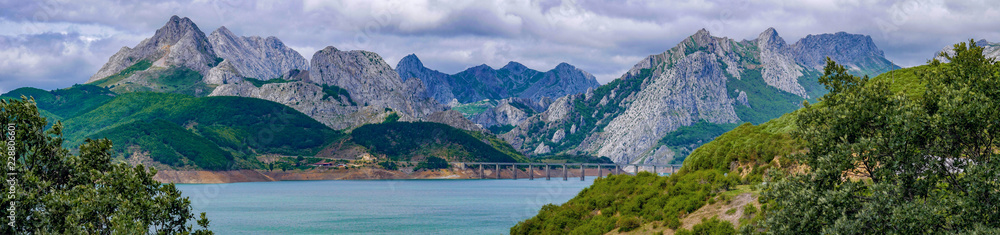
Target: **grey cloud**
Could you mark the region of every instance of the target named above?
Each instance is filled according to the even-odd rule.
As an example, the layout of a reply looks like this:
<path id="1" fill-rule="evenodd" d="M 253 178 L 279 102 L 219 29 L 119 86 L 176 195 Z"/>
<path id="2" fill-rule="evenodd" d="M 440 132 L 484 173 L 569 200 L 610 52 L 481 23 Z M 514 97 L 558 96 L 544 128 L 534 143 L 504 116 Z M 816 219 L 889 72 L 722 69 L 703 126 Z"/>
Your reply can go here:
<path id="1" fill-rule="evenodd" d="M 537 70 L 547 70 L 564 61 L 594 74 L 602 84 L 618 77 L 636 62 L 631 60 L 666 51 L 702 27 L 708 29 L 713 35 L 741 40 L 754 38 L 767 27 L 774 27 L 789 44 L 809 34 L 844 32 L 870 35 L 891 60 L 905 67 L 922 64 L 942 47 L 971 38 L 1000 41 L 1000 26 L 988 20 L 1000 17 L 996 1 L 952 1 L 928 0 L 872 1 L 867 0 L 829 1 L 768 0 L 752 1 L 695 0 L 685 1 L 631 1 L 543 0 L 528 2 L 470 1 L 408 1 L 386 2 L 351 1 L 202 1 L 186 0 L 149 2 L 84 0 L 78 1 L 26 1 L 0 0 L 0 19 L 28 24 L 39 22 L 98 25 L 121 31 L 119 35 L 87 43 L 74 38 L 29 31 L 2 34 L 37 38 L 38 42 L 7 38 L 0 41 L 0 52 L 34 58 L 53 56 L 50 61 L 60 67 L 49 72 L 33 72 L 13 67 L 0 67 L 0 90 L 19 85 L 44 86 L 48 88 L 64 87 L 84 80 L 122 46 L 133 46 L 156 30 L 172 15 L 191 17 L 206 34 L 224 25 L 238 35 L 276 36 L 305 56 L 310 59 L 315 49 L 331 46 L 349 50 L 362 49 L 379 53 L 392 65 L 407 54 L 416 53 L 428 67 L 449 73 L 454 73 L 484 63 L 494 67 L 502 66 L 509 61 L 517 61 Z M 68 45 L 80 45 L 78 54 L 61 55 L 60 39 Z"/>

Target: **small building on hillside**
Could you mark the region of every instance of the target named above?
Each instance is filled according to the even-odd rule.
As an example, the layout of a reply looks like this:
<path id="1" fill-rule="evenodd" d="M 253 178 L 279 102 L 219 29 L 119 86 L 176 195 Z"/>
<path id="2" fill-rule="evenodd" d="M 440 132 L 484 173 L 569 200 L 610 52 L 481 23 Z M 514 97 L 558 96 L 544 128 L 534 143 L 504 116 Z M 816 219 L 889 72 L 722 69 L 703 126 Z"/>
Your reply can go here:
<path id="1" fill-rule="evenodd" d="M 309 164 L 313 166 L 317 166 L 328 167 L 333 166 L 333 163 L 327 162 L 316 162 L 318 163 Z"/>

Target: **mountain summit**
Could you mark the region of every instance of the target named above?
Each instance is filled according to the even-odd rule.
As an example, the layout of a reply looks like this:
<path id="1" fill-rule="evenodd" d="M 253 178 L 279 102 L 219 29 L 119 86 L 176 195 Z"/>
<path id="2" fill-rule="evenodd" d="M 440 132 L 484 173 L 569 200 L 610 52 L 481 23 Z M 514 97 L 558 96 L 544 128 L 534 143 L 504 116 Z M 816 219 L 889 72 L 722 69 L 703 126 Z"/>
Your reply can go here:
<path id="1" fill-rule="evenodd" d="M 556 98 L 571 94 L 581 93 L 591 88 L 599 86 L 594 76 L 582 70 L 565 63 L 561 63 L 554 69 L 544 72 L 531 69 L 517 62 L 512 61 L 499 69 L 495 69 L 485 64 L 469 68 L 456 74 L 450 75 L 424 67 L 416 55 L 411 54 L 403 58 L 396 66 L 396 70 L 405 80 L 411 78 L 419 78 L 427 88 L 428 96 L 432 97 L 441 103 L 450 103 L 454 100 L 459 103 L 469 103 L 486 99 L 497 100 L 512 98 L 524 98 L 539 101 L 545 97 Z"/>
<path id="2" fill-rule="evenodd" d="M 88 83 L 116 74 L 141 61 L 151 62 L 153 66 L 161 67 L 176 66 L 183 66 L 204 74 L 212 67 L 220 62 L 204 33 L 187 17 L 181 18 L 175 15 L 170 18 L 164 26 L 157 30 L 153 37 L 144 40 L 133 48 L 124 47 L 114 54 L 104 66 L 88 80 Z"/>

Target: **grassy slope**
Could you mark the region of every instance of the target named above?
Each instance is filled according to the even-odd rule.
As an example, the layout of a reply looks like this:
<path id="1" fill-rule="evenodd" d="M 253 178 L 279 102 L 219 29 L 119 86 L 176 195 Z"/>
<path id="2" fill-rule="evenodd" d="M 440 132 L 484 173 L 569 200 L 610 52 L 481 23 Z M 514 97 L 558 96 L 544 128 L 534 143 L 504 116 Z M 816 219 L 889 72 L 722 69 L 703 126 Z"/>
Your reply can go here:
<path id="1" fill-rule="evenodd" d="M 780 166 L 780 162 L 773 159 L 804 150 L 802 144 L 791 137 L 790 133 L 796 130 L 797 110 L 759 125 L 744 124 L 718 137 L 693 151 L 678 174 L 662 177 L 645 174 L 637 176 L 617 176 L 597 181 L 574 198 L 560 206 L 545 205 L 538 215 L 511 228 L 513 234 L 538 233 L 571 233 L 600 234 L 619 228 L 617 221 L 638 219 L 643 223 L 662 221 L 669 227 L 675 227 L 674 221 L 680 215 L 694 211 L 736 184 L 754 184 L 760 182 L 764 172 L 768 169 Z M 925 84 L 918 78 L 929 71 L 926 65 L 898 70 L 878 76 L 874 80 L 896 80 L 890 87 L 891 91 L 913 96 L 922 95 Z M 737 169 L 729 168 L 732 162 L 737 162 Z M 696 186 L 677 188 L 678 185 L 692 185 Z M 823 107 L 821 102 L 812 107 Z M 720 176 L 728 172 L 728 177 Z M 688 192 L 676 192 L 681 189 Z"/>
<path id="2" fill-rule="evenodd" d="M 225 170 L 233 160 L 233 155 L 221 148 L 213 142 L 199 135 L 195 134 L 172 122 L 157 119 L 153 121 L 137 121 L 125 124 L 90 135 L 94 138 L 106 138 L 112 141 L 114 150 L 119 153 L 125 153 L 129 151 L 129 147 L 138 146 L 141 151 L 147 152 L 152 159 L 158 162 L 175 167 L 194 167 L 211 170 Z"/>
<path id="3" fill-rule="evenodd" d="M 54 118 L 59 119 L 63 117 L 72 117 L 91 110 L 104 103 L 114 98 L 116 94 L 105 88 L 92 85 L 74 85 L 73 87 L 49 91 L 28 87 L 16 89 L 0 96 L 1 99 L 16 98 L 22 96 L 34 98 L 39 108 L 40 109 L 55 116 L 45 116 L 50 119 Z"/>
<path id="4" fill-rule="evenodd" d="M 283 105 L 269 101 L 251 98 L 235 97 L 210 97 L 200 98 L 177 94 L 138 92 L 134 93 L 116 94 L 107 89 L 92 85 L 77 85 L 70 88 L 48 91 L 32 88 L 21 88 L 0 96 L 0 98 L 18 98 L 22 95 L 34 97 L 41 112 L 52 120 L 63 120 L 66 146 L 77 146 L 86 138 L 108 138 L 114 141 L 116 150 L 122 154 L 127 153 L 129 146 L 136 145 L 143 151 L 151 152 L 153 158 L 173 166 L 196 165 L 208 169 L 219 169 L 218 159 L 233 159 L 232 155 L 245 157 L 254 154 L 313 155 L 332 142 L 347 136 L 343 133 L 333 130 L 305 115 Z M 190 159 L 190 164 L 168 159 Z M 196 150 L 190 150 L 189 146 L 197 146 Z M 217 149 L 224 149 L 226 153 L 219 153 Z M 249 164 L 240 167 L 255 167 Z"/>
<path id="5" fill-rule="evenodd" d="M 136 121 L 149 121 L 160 119 L 182 126 L 189 130 L 202 136 L 222 147 L 226 147 L 238 152 L 246 152 L 273 153 L 291 155 L 309 155 L 314 154 L 334 139 L 341 138 L 343 134 L 329 128 L 299 112 L 280 104 L 260 99 L 237 97 L 212 97 L 198 98 L 184 95 L 161 93 L 140 93 L 125 93 L 89 112 L 65 120 L 67 142 L 72 146 L 77 144 L 85 137 L 99 137 L 92 134 L 124 124 Z"/>

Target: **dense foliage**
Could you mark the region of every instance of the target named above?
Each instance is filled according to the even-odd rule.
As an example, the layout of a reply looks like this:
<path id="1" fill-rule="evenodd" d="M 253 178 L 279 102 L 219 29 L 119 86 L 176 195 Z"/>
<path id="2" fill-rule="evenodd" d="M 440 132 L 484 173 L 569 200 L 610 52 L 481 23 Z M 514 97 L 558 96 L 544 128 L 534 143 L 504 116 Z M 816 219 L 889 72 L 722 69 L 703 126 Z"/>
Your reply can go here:
<path id="1" fill-rule="evenodd" d="M 5 234 L 137 234 L 153 233 L 166 234 L 212 234 L 205 229 L 194 230 L 189 223 L 194 218 L 188 198 L 182 196 L 173 184 L 162 184 L 151 179 L 156 172 L 140 166 L 133 167 L 123 163 L 111 164 L 112 141 L 86 139 L 79 147 L 79 155 L 73 155 L 66 149 L 62 148 L 62 124 L 58 122 L 46 130 L 48 122 L 40 116 L 34 103 L 28 100 L 2 100 L 0 104 L 0 123 L 12 124 L 13 130 L 2 133 L 5 140 L 0 146 L 14 153 L 4 152 L 5 167 L 0 168 L 0 173 L 8 177 L 11 193 L 6 193 L 0 200 L 10 216 L 4 216 L 0 231 Z M 203 212 L 197 223 L 201 228 L 207 228 L 209 222 Z"/>
<path id="2" fill-rule="evenodd" d="M 949 232 L 998 233 L 1000 221 L 1000 137 L 1000 66 L 982 54 L 982 48 L 972 41 L 955 45 L 955 56 L 947 56 L 951 64 L 945 67 L 938 61 L 931 62 L 922 78 L 927 84 L 923 95 L 919 97 L 908 96 L 901 92 L 891 93 L 887 81 L 861 78 L 848 74 L 844 68 L 829 61 L 821 81 L 831 92 L 822 98 L 823 107 L 807 107 L 799 117 L 797 135 L 804 139 L 809 151 L 799 159 L 811 168 L 807 173 L 789 176 L 768 186 L 763 195 L 768 204 L 767 218 L 759 229 L 771 233 L 822 234 L 915 234 Z"/>
<path id="3" fill-rule="evenodd" d="M 704 205 L 708 199 L 738 183 L 738 176 L 734 175 L 725 176 L 724 172 L 715 170 L 705 170 L 684 174 L 677 174 L 666 177 L 657 176 L 647 172 L 642 172 L 635 176 L 617 175 L 595 180 L 593 185 L 583 190 L 573 199 L 559 206 L 550 204 L 543 206 L 538 215 L 520 223 L 510 229 L 512 234 L 602 234 L 625 225 L 635 225 L 627 221 L 633 218 L 641 223 L 647 223 L 653 221 L 664 221 L 669 228 L 676 228 L 680 227 L 679 216 L 690 213 Z"/>
<path id="4" fill-rule="evenodd" d="M 391 122 L 378 124 L 368 124 L 354 129 L 351 134 L 353 141 L 367 148 L 374 153 L 381 154 L 395 160 L 407 160 L 416 156 L 440 156 L 452 161 L 492 162 L 525 162 L 526 160 L 510 147 L 500 140 L 484 140 L 466 131 L 449 126 L 445 124 L 426 122 Z M 505 144 L 506 148 L 499 148 L 492 144 Z"/>
<path id="5" fill-rule="evenodd" d="M 684 229 L 680 229 L 674 234 L 679 235 L 722 235 L 735 234 L 736 231 L 731 223 L 727 221 L 718 219 L 717 216 L 709 219 L 705 219 L 699 224 L 693 226 L 691 230 Z"/>
<path id="6" fill-rule="evenodd" d="M 444 159 L 438 157 L 430 156 L 418 163 L 414 169 L 415 171 L 422 170 L 428 170 L 445 169 L 449 168 L 448 162 Z"/>
<path id="7" fill-rule="evenodd" d="M 760 124 L 789 112 L 795 111 L 799 108 L 803 98 L 794 94 L 781 90 L 769 85 L 763 80 L 760 69 L 747 69 L 742 72 L 740 80 L 729 75 L 726 83 L 727 89 L 730 97 L 738 97 L 737 90 L 747 93 L 749 107 L 739 104 L 735 104 L 735 110 L 737 115 L 741 120 L 755 124 Z"/>
<path id="8" fill-rule="evenodd" d="M 135 146 L 139 147 L 139 151 L 148 151 L 149 156 L 158 162 L 176 167 L 185 167 L 189 161 L 194 166 L 209 170 L 224 170 L 228 168 L 233 157 L 229 152 L 222 150 L 219 146 L 205 138 L 195 134 L 174 123 L 158 119 L 150 122 L 138 121 L 118 126 L 90 136 L 106 138 L 117 144 L 112 149 L 118 153 L 129 153 L 129 147 Z"/>
<path id="9" fill-rule="evenodd" d="M 262 168 L 259 162 L 248 156 L 256 154 L 314 155 L 330 143 L 347 138 L 343 133 L 333 130 L 305 115 L 283 105 L 260 99 L 236 97 L 211 97 L 199 98 L 177 94 L 138 92 L 116 94 L 107 89 L 91 85 L 77 85 L 70 88 L 48 91 L 31 88 L 21 88 L 5 94 L 0 98 L 9 100 L 21 95 L 35 96 L 41 113 L 49 119 L 60 118 L 65 119 L 65 138 L 68 146 L 78 146 L 86 138 L 109 138 L 120 144 L 113 149 L 121 155 L 131 155 L 130 146 L 138 146 L 140 151 L 157 152 L 150 157 L 164 159 L 166 164 L 176 166 L 215 162 L 222 156 L 232 155 L 237 158 L 224 157 L 241 163 L 229 166 L 240 168 Z M 172 123 L 171 128 L 160 130 L 156 126 L 164 123 L 152 122 L 157 119 Z M 174 151 L 191 146 L 202 146 L 196 151 Z M 206 166 L 195 166 L 207 169 L 221 169 L 217 163 Z M 224 154 L 204 154 L 217 152 L 218 147 L 225 150 Z M 208 142 L 195 144 L 195 140 Z M 123 125 L 130 126 L 111 130 Z M 156 135 L 145 136 L 148 132 Z"/>
<path id="10" fill-rule="evenodd" d="M 706 143 L 711 141 L 718 136 L 731 130 L 738 126 L 738 124 L 719 124 L 707 122 L 702 119 L 697 122 L 689 126 L 683 126 L 674 131 L 668 133 L 658 142 L 665 145 L 676 153 L 676 157 L 672 160 L 672 163 L 681 163 L 689 155 L 691 151 Z"/>
<path id="11" fill-rule="evenodd" d="M 357 106 L 357 104 L 351 97 L 347 90 L 335 85 L 323 84 L 322 86 L 322 90 L 324 93 L 323 99 L 326 99 L 332 97 L 341 103 L 345 102 L 343 99 L 346 99 L 346 102 L 349 103 L 353 106 Z"/>
<path id="12" fill-rule="evenodd" d="M 313 155 L 332 141 L 343 136 L 340 132 L 333 130 L 305 115 L 284 105 L 260 99 L 237 97 L 209 97 L 199 98 L 177 94 L 141 93 L 125 93 L 87 113 L 66 120 L 67 136 L 71 144 L 93 133 L 134 121 L 148 121 L 160 119 L 184 126 L 220 146 L 242 152 L 273 153 L 287 155 Z"/>
<path id="13" fill-rule="evenodd" d="M 5 99 L 18 99 L 22 96 L 29 97 L 34 99 L 39 110 L 43 110 L 55 115 L 55 117 L 46 117 L 60 119 L 66 117 L 73 117 L 91 110 L 101 105 L 114 98 L 115 94 L 108 89 L 92 85 L 81 85 L 77 84 L 69 88 L 47 91 L 35 88 L 20 88 L 4 94 L 0 98 Z"/>

